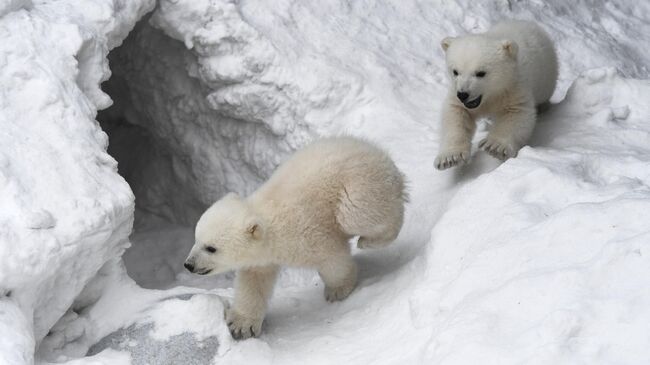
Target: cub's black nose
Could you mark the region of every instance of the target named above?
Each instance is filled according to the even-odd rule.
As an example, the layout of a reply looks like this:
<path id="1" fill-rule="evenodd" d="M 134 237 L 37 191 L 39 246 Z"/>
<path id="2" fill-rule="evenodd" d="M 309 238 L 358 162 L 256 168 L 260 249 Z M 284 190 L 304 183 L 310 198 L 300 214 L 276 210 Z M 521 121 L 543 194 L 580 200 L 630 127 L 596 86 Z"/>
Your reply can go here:
<path id="1" fill-rule="evenodd" d="M 194 272 L 194 267 L 195 269 L 194 265 L 191 264 L 187 262 L 186 263 L 185 261 L 184 266 L 188 271 L 193 272 Z"/>
<path id="2" fill-rule="evenodd" d="M 458 91 L 457 96 L 459 100 L 464 102 L 469 96 L 469 94 L 465 92 L 459 92 Z"/>

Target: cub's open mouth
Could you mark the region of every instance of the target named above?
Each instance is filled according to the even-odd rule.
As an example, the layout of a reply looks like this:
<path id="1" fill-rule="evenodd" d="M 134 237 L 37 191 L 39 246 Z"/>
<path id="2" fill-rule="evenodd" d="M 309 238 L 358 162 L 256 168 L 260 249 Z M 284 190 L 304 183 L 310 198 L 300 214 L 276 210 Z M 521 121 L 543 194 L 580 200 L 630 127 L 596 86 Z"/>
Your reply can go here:
<path id="1" fill-rule="evenodd" d="M 200 272 L 196 272 L 196 274 L 201 275 L 205 275 L 209 274 L 212 270 L 213 269 L 207 269 L 205 270 Z"/>
<path id="2" fill-rule="evenodd" d="M 465 107 L 469 109 L 473 109 L 479 106 L 481 102 L 482 98 L 482 95 L 481 95 L 473 100 L 469 101 L 463 103 Z"/>

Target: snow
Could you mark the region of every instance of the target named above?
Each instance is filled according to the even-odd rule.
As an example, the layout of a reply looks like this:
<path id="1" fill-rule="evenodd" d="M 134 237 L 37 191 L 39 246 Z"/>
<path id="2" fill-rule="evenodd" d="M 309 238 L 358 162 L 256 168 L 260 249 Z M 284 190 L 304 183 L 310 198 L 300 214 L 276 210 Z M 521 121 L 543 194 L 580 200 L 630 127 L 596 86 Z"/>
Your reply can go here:
<path id="1" fill-rule="evenodd" d="M 216 337 L 215 363 L 431 363 L 435 364 L 498 363 L 650 363 L 650 302 L 647 222 L 650 217 L 649 68 L 650 4 L 645 2 L 477 1 L 294 2 L 290 1 L 160 0 L 153 14 L 154 1 L 87 0 L 79 1 L 9 1 L 0 2 L 0 216 L 0 364 L 65 362 L 71 364 L 146 363 L 158 345 L 170 351 L 197 347 Z M 283 270 L 270 306 L 262 338 L 236 342 L 228 337 L 221 313 L 233 295 L 231 274 L 203 279 L 184 272 L 181 264 L 193 241 L 193 223 L 205 207 L 229 190 L 247 194 L 264 181 L 283 159 L 315 137 L 342 133 L 366 136 L 388 149 L 409 180 L 411 198 L 403 232 L 394 244 L 380 251 L 354 251 L 360 266 L 360 285 L 346 301 L 326 304 L 316 273 L 302 269 Z M 556 43 L 561 70 L 553 107 L 542 115 L 530 146 L 503 165 L 476 150 L 470 166 L 441 173 L 431 165 L 437 151 L 440 105 L 447 83 L 439 42 L 444 36 L 481 31 L 505 16 L 541 22 Z M 486 133 L 483 125 L 475 140 Z"/>
<path id="2" fill-rule="evenodd" d="M 114 3 L 110 1 L 94 2 L 95 7 L 77 8 L 74 1 L 12 1 L 1 6 L 0 31 L 0 125 L 0 202 L 0 282 L 1 304 L 0 321 L 4 336 L 0 342 L 0 354 L 7 354 L 9 363 L 31 363 L 35 347 L 71 305 L 85 285 L 107 261 L 121 255 L 127 245 L 133 217 L 133 195 L 127 184 L 116 172 L 116 161 L 106 153 L 107 138 L 94 120 L 97 108 L 106 107 L 110 100 L 99 88 L 99 81 L 108 77 L 106 57 L 110 46 L 116 46 L 132 26 L 134 21 L 152 7 L 153 2 Z"/>

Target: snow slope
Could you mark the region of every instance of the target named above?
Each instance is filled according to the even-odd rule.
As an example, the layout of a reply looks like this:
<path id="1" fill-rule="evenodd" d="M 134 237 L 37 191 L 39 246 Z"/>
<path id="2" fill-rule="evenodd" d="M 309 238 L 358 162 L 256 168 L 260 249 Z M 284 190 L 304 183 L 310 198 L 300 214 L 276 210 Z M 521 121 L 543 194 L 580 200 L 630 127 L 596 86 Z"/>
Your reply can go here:
<path id="1" fill-rule="evenodd" d="M 28 298 L 54 272 L 75 288 L 93 275 L 71 278 L 71 271 L 94 272 L 112 258 L 79 299 L 85 309 L 67 313 L 39 348 L 39 358 L 50 361 L 76 358 L 117 328 L 146 323 L 167 327 L 167 335 L 200 332 L 196 338 L 219 337 L 216 363 L 442 363 L 643 363 L 650 362 L 648 264 L 649 161 L 649 61 L 650 7 L 646 2 L 484 1 L 338 1 L 308 2 L 280 1 L 165 0 L 110 57 L 114 78 L 105 86 L 116 105 L 98 117 L 110 135 L 112 152 L 133 189 L 140 209 L 132 247 L 124 256 L 128 271 L 142 286 L 165 290 L 143 290 L 125 277 L 118 261 L 129 226 L 115 234 L 119 241 L 96 246 L 86 243 L 73 245 L 66 265 L 34 271 L 33 281 L 24 281 Z M 213 331 L 191 328 L 207 315 L 200 308 L 218 304 L 199 296 L 185 304 L 172 299 L 166 304 L 154 304 L 181 294 L 232 297 L 231 276 L 198 279 L 182 272 L 182 257 L 191 244 L 191 226 L 203 208 L 228 190 L 248 192 L 264 180 L 284 157 L 314 137 L 340 133 L 363 135 L 385 145 L 409 179 L 412 199 L 404 229 L 395 245 L 381 251 L 356 253 L 361 268 L 359 288 L 344 302 L 329 305 L 322 299 L 322 284 L 313 272 L 295 269 L 284 271 L 271 304 L 263 337 L 241 342 L 229 341 L 217 314 L 209 313 Z M 556 42 L 562 68 L 554 107 L 542 116 L 531 147 L 502 165 L 478 151 L 467 168 L 438 173 L 431 165 L 437 149 L 439 102 L 446 89 L 443 58 L 438 43 L 443 36 L 482 30 L 504 17 L 532 19 L 542 23 Z M 43 149 L 30 148 L 45 156 L 53 173 L 22 168 L 28 176 L 46 176 L 42 193 L 30 193 L 34 200 L 14 203 L 6 215 L 50 198 L 60 210 L 69 196 L 93 197 L 102 203 L 91 209 L 53 214 L 58 226 L 69 216 L 100 217 L 104 206 L 121 212 L 102 221 L 106 227 L 75 225 L 75 232 L 110 232 L 132 217 L 129 191 L 111 168 L 93 167 L 77 174 L 98 183 L 70 184 L 62 176 L 74 175 L 80 164 L 66 164 Z M 33 10 L 17 10 L 15 0 L 1 10 L 0 26 L 18 15 L 43 8 L 94 30 L 89 34 L 115 34 L 95 51 L 86 46 L 85 57 L 101 64 L 109 47 L 116 46 L 146 7 L 124 10 L 129 20 L 119 26 L 108 20 L 110 11 L 76 13 L 49 2 L 34 2 Z M 78 134 L 60 140 L 59 154 L 69 155 L 87 138 L 83 128 L 94 130 L 94 109 L 109 105 L 95 85 L 103 73 L 81 63 L 76 95 L 53 90 L 71 105 L 94 101 L 85 117 L 61 119 L 80 127 L 64 129 Z M 49 285 L 70 291 L 43 290 L 58 305 L 30 304 L 48 318 L 36 326 L 36 342 L 65 311 L 80 289 Z M 18 137 L 38 135 L 39 129 L 31 127 L 0 135 L 15 145 L 0 143 L 1 151 L 10 162 L 34 144 Z M 69 363 L 140 363 L 133 350 L 123 347 Z M 0 302 L 23 321 L 1 321 L 30 334 L 29 309 L 18 311 L 14 294 Z M 0 337 L 0 354 L 15 356 L 6 344 L 25 353 L 35 340 Z M 59 48 L 49 53 L 33 49 L 27 56 L 45 57 L 47 67 L 56 67 L 56 55 L 80 53 Z M 11 260 L 29 251 L 3 243 L 0 249 L 12 249 L 1 260 Z M 75 194 L 52 190 L 56 184 L 87 189 Z M 102 152 L 104 143 L 69 158 L 83 162 L 90 150 Z M 136 350 L 149 340 L 133 336 L 129 341 Z M 16 102 L 1 107 L 24 117 Z M 56 68 L 52 77 L 68 77 L 74 73 Z M 0 283 L 23 277 L 9 270 Z M 183 348 L 187 343 L 171 341 L 165 346 Z M 61 85 L 60 81 L 45 78 L 43 85 Z M 36 221 L 48 223 L 48 215 L 38 213 Z M 18 95 L 19 85 L 13 83 L 9 94 Z M 24 70 L 42 69 L 23 61 Z M 18 223 L 10 221 L 11 232 L 18 231 Z M 10 265 L 1 261 L 0 274 Z M 123 199 L 109 201 L 112 193 Z M 25 183 L 11 185 L 32 189 Z"/>
<path id="2" fill-rule="evenodd" d="M 620 79 L 611 68 L 589 71 L 574 83 L 566 99 L 544 116 L 534 138 L 533 148 L 527 147 L 519 156 L 462 187 L 449 203 L 449 208 L 437 222 L 426 250 L 426 273 L 409 298 L 410 318 L 423 343 L 422 352 L 414 357 L 414 362 L 459 364 L 472 363 L 494 364 L 511 363 L 557 364 L 591 363 L 596 364 L 638 364 L 650 361 L 647 345 L 650 341 L 647 305 L 650 294 L 646 279 L 649 273 L 647 218 L 650 213 L 650 157 L 647 145 L 649 108 L 645 100 L 650 88 L 650 82 Z"/>

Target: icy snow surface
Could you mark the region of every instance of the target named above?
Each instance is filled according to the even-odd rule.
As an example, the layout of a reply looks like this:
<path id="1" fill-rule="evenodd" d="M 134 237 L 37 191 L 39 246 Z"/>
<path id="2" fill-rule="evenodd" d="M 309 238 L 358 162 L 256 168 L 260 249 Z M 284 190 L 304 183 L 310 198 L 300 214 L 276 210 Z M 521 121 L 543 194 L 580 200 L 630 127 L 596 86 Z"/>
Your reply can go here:
<path id="1" fill-rule="evenodd" d="M 186 349 L 188 339 L 216 339 L 214 363 L 297 364 L 365 363 L 490 364 L 650 363 L 650 144 L 650 69 L 650 3 L 626 1 L 332 1 L 320 2 L 191 0 L 160 1 L 155 11 L 127 33 L 152 5 L 152 1 L 30 1 L 0 2 L 0 235 L 0 363 L 29 363 L 36 347 L 38 362 L 67 361 L 71 364 L 136 364 L 162 342 L 169 351 Z M 343 133 L 365 136 L 387 148 L 409 179 L 411 199 L 403 232 L 397 242 L 384 250 L 355 252 L 361 269 L 359 288 L 343 303 L 325 303 L 319 278 L 310 270 L 290 269 L 282 273 L 270 306 L 262 338 L 236 342 L 227 336 L 220 312 L 232 295 L 232 274 L 201 279 L 182 272 L 182 261 L 192 243 L 192 226 L 204 207 L 228 191 L 249 192 L 262 182 L 286 156 L 315 137 Z M 538 20 L 556 41 L 561 70 L 553 107 L 542 115 L 530 147 L 503 165 L 477 151 L 470 166 L 442 173 L 431 166 L 437 150 L 440 103 L 447 84 L 439 42 L 444 36 L 480 31 L 504 17 Z M 111 104 L 97 85 L 108 77 L 106 54 L 126 39 L 109 57 L 113 77 L 103 86 L 116 104 L 96 116 L 112 141 L 109 149 L 132 188 L 138 205 L 133 245 L 124 256 L 124 265 L 137 285 L 125 275 L 120 259 L 133 221 L 133 196 L 105 150 L 107 138 L 94 121 L 96 111 Z"/>

